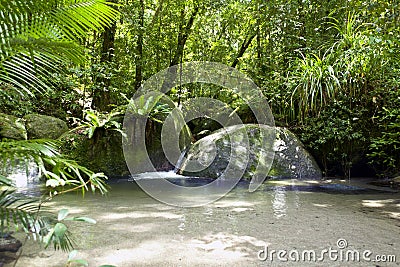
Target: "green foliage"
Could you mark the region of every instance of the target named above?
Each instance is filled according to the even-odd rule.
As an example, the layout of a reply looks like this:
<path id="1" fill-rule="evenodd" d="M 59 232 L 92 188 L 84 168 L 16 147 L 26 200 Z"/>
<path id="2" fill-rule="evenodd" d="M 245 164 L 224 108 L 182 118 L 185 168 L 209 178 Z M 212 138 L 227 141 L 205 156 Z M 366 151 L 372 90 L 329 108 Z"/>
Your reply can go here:
<path id="1" fill-rule="evenodd" d="M 78 252 L 77 250 L 74 250 L 69 253 L 69 254 L 66 266 L 67 267 L 71 266 L 72 267 L 85 267 L 89 266 L 89 262 L 88 264 L 87 260 L 81 259 L 76 259 Z M 109 265 L 108 264 L 99 266 L 100 267 L 117 267 L 113 265 Z"/>
<path id="2" fill-rule="evenodd" d="M 7 189 L 2 188 L 0 191 L 0 216 L 1 226 L 0 233 L 4 233 L 6 231 L 10 231 L 12 227 L 17 230 L 22 229 L 26 234 L 39 241 L 44 243 L 45 248 L 52 244 L 55 249 L 66 251 L 71 249 L 73 244 L 67 226 L 61 221 L 82 221 L 90 223 L 95 223 L 95 221 L 89 218 L 83 217 L 78 217 L 64 218 L 68 214 L 68 210 L 60 210 L 57 221 L 52 213 L 43 210 L 42 206 L 43 202 L 38 199 L 27 198 L 21 195 L 16 194 L 14 189 L 8 185 Z M 0 187 L 6 185 L 0 180 Z"/>
<path id="3" fill-rule="evenodd" d="M 349 14 L 347 18 L 346 23 L 342 26 L 338 19 L 330 17 L 328 23 L 328 29 L 333 28 L 337 33 L 337 39 L 328 47 L 326 51 L 318 51 L 324 55 L 321 58 L 315 54 L 309 54 L 303 55 L 303 58 L 295 60 L 292 69 L 289 71 L 287 85 L 292 92 L 291 99 L 291 117 L 297 118 L 301 121 L 308 115 L 316 116 L 325 107 L 331 103 L 331 101 L 345 96 L 360 99 L 367 91 L 370 83 L 378 77 L 383 79 L 383 74 L 386 71 L 385 66 L 389 64 L 392 58 L 388 57 L 388 52 L 390 49 L 390 42 L 385 42 L 379 37 L 364 23 L 359 22 L 356 14 Z"/>
<path id="4" fill-rule="evenodd" d="M 67 262 L 66 266 L 72 266 L 85 267 L 89 266 L 88 262 L 86 260 L 80 259 L 75 259 L 76 256 L 78 252 L 77 250 L 74 250 L 69 253 Z"/>
<path id="5" fill-rule="evenodd" d="M 53 110 L 55 102 L 69 106 L 65 113 L 72 111 L 79 108 L 77 94 L 73 93 L 74 87 L 66 93 L 62 87 L 52 92 L 50 88 L 65 83 L 65 77 L 55 77 L 60 73 L 64 73 L 65 66 L 70 63 L 81 64 L 85 62 L 86 55 L 81 44 L 90 35 L 90 31 L 99 31 L 110 25 L 118 14 L 110 2 L 103 0 L 86 1 L 80 0 L 52 0 L 48 1 L 0 0 L 0 87 L 1 111 L 21 116 L 34 111 L 52 114 L 60 112 L 60 106 Z M 0 220 L 2 232 L 11 227 L 22 228 L 27 234 L 44 243 L 46 247 L 52 244 L 55 249 L 70 250 L 73 245 L 65 221 L 80 221 L 94 223 L 92 219 L 84 217 L 67 217 L 69 211 L 61 210 L 56 218 L 51 213 L 43 212 L 42 205 L 55 195 L 81 189 L 83 194 L 89 190 L 104 193 L 108 191 L 104 181 L 107 177 L 102 173 L 95 173 L 60 154 L 58 142 L 49 140 L 29 140 L 17 141 L 3 139 L 0 143 L 0 156 L 2 160 L 0 174 Z M 46 184 L 49 188 L 50 198 L 43 200 L 28 198 L 15 192 L 12 184 L 6 177 L 16 166 L 25 165 L 27 170 L 31 167 L 30 162 L 34 162 L 39 171 L 39 176 L 46 180 Z M 34 104 L 27 102 L 27 95 L 37 98 Z M 57 114 L 65 118 L 65 114 Z"/>
<path id="6" fill-rule="evenodd" d="M 61 60 L 76 63 L 82 63 L 85 58 L 82 47 L 78 43 L 87 37 L 90 30 L 100 30 L 109 25 L 117 17 L 117 11 L 111 7 L 109 2 L 103 0 L 87 1 L 83 0 L 73 1 L 68 0 L 32 1 L 19 0 L 13 1 L 1 0 L 0 23 L 1 27 L 0 40 L 3 45 L 0 48 L 0 81 L 14 85 L 18 92 L 32 95 L 33 90 L 49 89 L 51 81 L 45 79 L 50 73 L 60 71 L 53 63 Z"/>
<path id="7" fill-rule="evenodd" d="M 46 185 L 54 188 L 66 186 L 75 186 L 82 190 L 82 194 L 89 189 L 93 191 L 98 190 L 104 194 L 107 190 L 104 181 L 105 175 L 101 173 L 94 173 L 86 168 L 78 164 L 74 161 L 63 157 L 58 151 L 59 142 L 49 140 L 23 140 L 19 141 L 6 141 L 0 142 L 0 156 L 3 160 L 4 169 L 9 163 L 12 166 L 19 162 L 24 162 L 27 164 L 30 160 L 36 163 L 40 172 L 39 176 L 46 178 Z"/>
<path id="8" fill-rule="evenodd" d="M 330 106 L 321 111 L 320 116 L 316 117 L 310 117 L 305 120 L 305 124 L 299 132 L 299 135 L 308 148 L 313 152 L 319 162 L 323 167 L 326 176 L 340 173 L 350 178 L 350 174 L 351 167 L 359 162 L 362 158 L 367 148 L 363 145 L 368 141 L 368 125 L 365 124 L 365 118 L 368 117 L 368 110 L 361 106 L 355 107 L 351 100 L 345 99 L 333 101 Z"/>
<path id="9" fill-rule="evenodd" d="M 27 101 L 27 97 L 18 93 L 18 91 L 11 85 L 0 82 L 0 113 L 10 114 L 18 117 L 22 117 L 28 113 L 33 109 L 34 103 Z M 18 109 L 14 108 L 18 105 Z"/>
<path id="10" fill-rule="evenodd" d="M 381 176 L 395 176 L 400 174 L 400 108 L 400 92 L 398 87 L 393 89 L 385 96 L 382 102 L 383 106 L 381 110 L 375 115 L 374 119 L 378 125 L 378 133 L 373 137 L 369 146 L 369 152 L 368 157 L 371 163 L 377 170 Z"/>
<path id="11" fill-rule="evenodd" d="M 48 186 L 50 197 L 76 190 L 81 189 L 83 194 L 88 190 L 95 191 L 99 191 L 104 194 L 108 191 L 104 181 L 107 178 L 101 173 L 95 173 L 79 165 L 74 161 L 64 158 L 58 151 L 58 144 L 56 141 L 44 140 L 32 140 L 14 141 L 8 140 L 0 142 L 0 156 L 3 160 L 2 165 L 4 169 L 0 172 L 4 174 L 12 172 L 13 168 L 24 163 L 29 168 L 29 162 L 34 162 L 38 168 L 42 177 L 46 179 L 46 186 Z M 4 175 L 0 175 L 0 219 L 1 227 L 0 231 L 3 232 L 12 226 L 18 229 L 22 228 L 27 234 L 33 236 L 34 239 L 43 242 L 46 246 L 53 245 L 55 249 L 70 250 L 72 247 L 72 241 L 69 235 L 65 221 L 81 221 L 91 223 L 96 223 L 92 219 L 84 217 L 67 217 L 69 211 L 65 210 L 60 210 L 57 217 L 50 213 L 43 210 L 42 206 L 50 199 L 43 200 L 30 198 L 17 194 L 11 182 Z"/>
<path id="12" fill-rule="evenodd" d="M 297 114 L 302 121 L 307 114 L 318 114 L 321 110 L 324 107 L 337 95 L 341 88 L 341 86 L 337 72 L 332 66 L 327 58 L 320 58 L 316 55 L 312 54 L 313 55 L 306 55 L 303 59 L 299 59 L 294 62 L 294 69 L 290 74 L 288 83 L 294 87 L 290 101 L 292 107 L 291 111 L 295 114 L 291 114 L 294 118 Z"/>
<path id="13" fill-rule="evenodd" d="M 75 70 L 64 65 L 65 69 L 64 73 L 59 73 L 59 72 L 51 74 L 52 85 L 56 90 L 37 92 L 32 92 L 31 96 L 24 94 L 20 94 L 16 88 L 9 84 L 4 84 L 0 82 L 0 113 L 10 114 L 19 117 L 24 117 L 25 115 L 35 113 L 40 114 L 44 114 L 62 119 L 64 119 L 69 116 L 72 117 L 81 116 L 85 102 L 84 91 L 80 89 L 80 85 L 77 81 Z M 14 108 L 18 105 L 18 109 Z"/>
<path id="14" fill-rule="evenodd" d="M 381 103 L 388 92 L 398 90 L 400 33 L 399 20 L 399 3 L 391 1 L 281 1 L 242 1 L 238 0 L 216 1 L 205 0 L 193 1 L 116 1 L 122 18 L 113 25 L 110 20 L 118 13 L 104 1 L 51 1 L 35 4 L 31 1 L 2 1 L 2 5 L 20 22 L 20 32 L 5 15 L 0 16 L 7 28 L 7 34 L 0 35 L 5 44 L 2 48 L 0 61 L 9 75 L 4 79 L 0 96 L 0 112 L 21 116 L 31 112 L 51 114 L 60 117 L 77 117 L 90 105 L 99 111 L 89 110 L 82 124 L 94 145 L 105 129 L 120 129 L 120 116 L 102 112 L 120 106 L 121 113 L 127 108 L 125 95 L 130 97 L 144 80 L 173 63 L 191 61 L 215 61 L 234 66 L 249 75 L 262 89 L 268 99 L 278 125 L 304 129 L 303 140 L 325 164 L 326 169 L 348 169 L 358 161 L 365 161 L 367 152 L 361 147 L 370 149 L 368 158 L 378 171 L 392 172 L 397 160 L 392 151 L 397 153 L 396 118 L 398 108 Z M 171 109 L 189 98 L 202 96 L 214 98 L 229 104 L 247 122 L 254 120 L 239 97 L 227 89 L 201 84 L 191 84 L 173 88 L 168 95 L 174 103 L 165 103 L 160 99 L 145 99 L 136 107 L 139 114 L 151 110 L 150 118 L 161 123 Z M 37 94 L 31 88 L 39 89 L 53 84 L 53 93 Z M 17 92 L 29 89 L 36 98 L 32 101 Z M 348 143 L 356 144 L 353 152 L 348 152 Z M 322 132 L 325 137 L 317 137 L 313 130 Z M 21 10 L 9 3 L 20 3 Z M 81 63 L 71 68 L 69 62 Z M 27 73 L 19 78 L 15 78 L 17 73 Z M 108 28 L 104 34 L 97 31 L 103 28 Z M 81 52 L 87 50 L 88 58 Z"/>
<path id="15" fill-rule="evenodd" d="M 130 100 L 128 104 L 123 106 L 122 107 L 131 113 L 136 115 L 143 116 L 148 116 L 152 120 L 162 123 L 163 121 L 172 110 L 174 105 L 171 101 L 167 101 L 167 103 L 164 103 L 164 99 L 162 94 L 152 94 L 150 95 L 143 95 L 134 100 L 135 101 Z"/>
<path id="16" fill-rule="evenodd" d="M 15 190 L 9 187 L 3 188 L 0 191 L 0 217 L 1 225 L 0 232 L 3 233 L 10 230 L 11 227 L 15 227 L 15 229 L 21 228 L 27 233 L 31 233 L 35 238 L 42 228 L 44 228 L 48 225 L 46 218 L 39 218 L 35 221 L 35 216 L 39 209 L 37 204 L 37 200 L 33 199 L 29 200 L 23 200 L 19 197 L 15 196 Z M 0 185 L 7 185 L 1 180 Z"/>
<path id="17" fill-rule="evenodd" d="M 64 221 L 81 221 L 94 224 L 97 222 L 92 219 L 84 217 L 67 217 L 70 212 L 66 209 L 61 209 L 58 213 L 57 220 L 55 223 L 54 227 L 51 228 L 43 239 L 44 244 L 46 249 L 49 245 L 53 244 L 54 249 L 60 249 L 64 251 L 68 251 L 72 249 L 73 243 L 69 236 L 68 229 Z"/>
<path id="18" fill-rule="evenodd" d="M 106 112 L 101 113 L 94 110 L 86 109 L 88 110 L 84 110 L 84 121 L 81 122 L 81 125 L 73 130 L 74 131 L 82 128 L 85 129 L 85 134 L 88 134 L 89 139 L 93 137 L 96 131 L 103 130 L 111 130 L 116 131 L 124 135 L 123 131 L 121 130 L 122 126 L 120 122 L 119 122 L 123 113 L 118 110 L 111 111 L 110 113 Z"/>

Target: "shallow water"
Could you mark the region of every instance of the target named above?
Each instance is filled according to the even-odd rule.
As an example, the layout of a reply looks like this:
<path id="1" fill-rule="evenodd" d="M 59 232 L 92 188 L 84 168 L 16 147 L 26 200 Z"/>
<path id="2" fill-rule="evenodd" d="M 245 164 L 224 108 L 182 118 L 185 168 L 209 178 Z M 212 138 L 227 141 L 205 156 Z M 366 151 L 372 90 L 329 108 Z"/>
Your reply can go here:
<path id="1" fill-rule="evenodd" d="M 400 261 L 400 194 L 394 190 L 367 185 L 368 180 L 342 181 L 301 181 L 291 180 L 267 182 L 254 193 L 248 192 L 248 183 L 242 182 L 225 197 L 206 206 L 194 208 L 179 208 L 163 204 L 153 199 L 143 192 L 136 184 L 125 179 L 118 179 L 111 182 L 112 190 L 108 197 L 88 194 L 84 199 L 76 194 L 61 196 L 50 204 L 59 208 L 69 208 L 73 213 L 97 219 L 97 225 L 75 223 L 71 230 L 74 234 L 79 252 L 78 258 L 88 259 L 90 266 L 98 266 L 102 264 L 112 264 L 118 266 L 304 266 L 398 266 Z M 44 250 L 32 241 L 27 241 L 17 266 L 64 266 L 68 254 L 49 250 Z M 174 175 L 171 179 L 173 183 L 197 186 L 210 181 L 202 179 L 184 179 Z M 367 261 L 377 255 L 387 256 L 394 255 L 398 261 L 387 263 Z M 288 253 L 280 258 L 287 262 L 278 259 L 276 254 L 271 255 L 263 262 L 259 257 L 264 258 L 266 247 L 269 253 L 273 250 L 283 250 Z M 349 251 L 358 251 L 362 258 L 353 262 L 351 257 L 343 257 Z M 316 253 L 315 259 L 302 258 L 302 252 L 311 250 Z M 326 253 L 322 253 L 323 249 L 334 251 L 342 255 L 342 260 Z M 370 249 L 372 254 L 364 259 L 361 254 Z M 296 258 L 296 250 L 300 256 Z"/>

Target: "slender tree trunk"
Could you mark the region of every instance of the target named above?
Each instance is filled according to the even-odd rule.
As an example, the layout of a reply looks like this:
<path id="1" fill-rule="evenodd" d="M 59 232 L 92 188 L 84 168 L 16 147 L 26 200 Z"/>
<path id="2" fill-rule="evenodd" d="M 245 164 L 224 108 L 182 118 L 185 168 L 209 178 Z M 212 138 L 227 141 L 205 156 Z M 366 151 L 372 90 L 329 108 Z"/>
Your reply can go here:
<path id="1" fill-rule="evenodd" d="M 103 39 L 102 48 L 102 53 L 100 61 L 103 62 L 110 62 L 113 60 L 114 54 L 114 46 L 116 30 L 116 23 L 113 23 L 113 25 L 105 30 L 102 35 Z"/>
<path id="2" fill-rule="evenodd" d="M 156 10 L 151 22 L 147 28 L 147 30 L 151 30 L 154 25 L 156 24 L 157 20 L 162 12 L 163 10 L 163 8 L 164 0 L 160 0 L 159 4 Z"/>
<path id="3" fill-rule="evenodd" d="M 306 14 L 302 0 L 298 0 L 298 10 L 299 18 L 301 25 L 299 31 L 299 42 L 300 48 L 306 48 L 307 44 L 306 35 L 306 20 L 307 22 Z"/>
<path id="4" fill-rule="evenodd" d="M 256 32 L 257 38 L 257 67 L 260 68 L 261 64 L 262 55 L 261 36 L 261 16 L 260 3 L 261 2 L 257 1 L 257 20 L 256 18 L 257 28 Z"/>
<path id="5" fill-rule="evenodd" d="M 143 46 L 144 26 L 144 0 L 139 0 L 140 5 L 139 14 L 139 28 L 136 51 L 137 50 L 136 66 L 135 81 L 135 90 L 137 90 L 141 85 L 143 78 L 143 73 L 142 75 L 143 67 Z"/>
<path id="6" fill-rule="evenodd" d="M 199 7 L 195 6 L 186 24 L 182 21 L 178 34 L 177 46 L 174 54 L 170 62 L 170 67 L 177 65 L 182 62 L 183 54 L 186 42 L 192 31 L 192 27 L 194 23 L 196 17 L 199 11 Z M 166 88 L 170 88 L 175 81 L 177 77 L 177 68 L 174 68 L 169 71 L 168 76 L 164 81 L 162 87 L 163 92 Z M 182 11 L 182 20 L 184 20 L 184 8 Z"/>
<path id="7" fill-rule="evenodd" d="M 180 29 L 178 36 L 177 48 L 175 52 L 174 56 L 170 63 L 170 67 L 179 64 L 180 61 L 183 56 L 183 53 L 186 42 L 192 30 L 192 27 L 194 23 L 196 17 L 199 11 L 199 7 L 197 6 L 196 5 L 188 21 L 184 27 L 182 23 Z"/>
<path id="8" fill-rule="evenodd" d="M 96 85 L 100 86 L 100 89 L 95 90 L 93 94 L 92 108 L 102 111 L 108 111 L 111 109 L 110 104 L 112 104 L 112 97 L 110 89 L 111 82 L 109 78 L 103 78 L 95 77 L 94 81 Z M 116 30 L 117 26 L 115 21 L 110 27 L 106 28 L 102 35 L 103 40 L 102 44 L 101 51 L 100 63 L 104 64 L 113 62 L 114 52 L 114 47 Z M 116 3 L 118 0 L 113 0 L 112 2 Z"/>
<path id="9" fill-rule="evenodd" d="M 239 62 L 239 60 L 244 54 L 252 42 L 256 35 L 255 33 L 251 35 L 250 34 L 249 38 L 244 40 L 239 50 L 237 55 L 234 60 L 231 66 L 233 68 L 237 67 L 236 66 Z"/>

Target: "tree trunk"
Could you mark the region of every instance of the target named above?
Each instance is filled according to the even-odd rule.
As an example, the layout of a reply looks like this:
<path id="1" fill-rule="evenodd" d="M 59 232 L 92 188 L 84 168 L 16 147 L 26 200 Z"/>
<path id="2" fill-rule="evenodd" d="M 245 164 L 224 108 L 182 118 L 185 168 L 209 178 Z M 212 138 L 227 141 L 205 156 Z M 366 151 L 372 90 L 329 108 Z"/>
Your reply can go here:
<path id="1" fill-rule="evenodd" d="M 306 48 L 307 44 L 306 35 L 306 13 L 304 9 L 303 2 L 300 0 L 298 0 L 298 10 L 299 18 L 301 25 L 299 31 L 299 42 L 300 48 Z"/>
<path id="2" fill-rule="evenodd" d="M 169 66 L 171 67 L 177 65 L 182 61 L 184 49 L 187 40 L 192 31 L 192 27 L 194 23 L 196 17 L 199 11 L 199 7 L 195 6 L 192 12 L 190 17 L 185 26 L 182 25 L 184 25 L 183 21 L 182 21 L 178 35 L 177 47 L 174 54 Z M 169 71 L 169 75 L 168 76 L 164 81 L 162 87 L 161 86 L 163 93 L 166 88 L 171 88 L 172 84 L 173 84 L 177 77 L 177 68 L 174 68 Z M 184 10 L 182 10 L 182 19 L 184 19 Z"/>
<path id="3" fill-rule="evenodd" d="M 233 68 L 237 67 L 236 66 L 239 62 L 239 60 L 244 54 L 250 45 L 253 39 L 255 38 L 256 34 L 253 34 L 249 36 L 249 38 L 244 40 L 238 53 L 233 62 L 231 66 Z"/>
<path id="4" fill-rule="evenodd" d="M 185 27 L 181 27 L 184 25 L 182 23 L 180 29 L 178 36 L 177 48 L 175 52 L 174 56 L 170 63 L 170 67 L 179 64 L 182 57 L 183 57 L 183 53 L 186 42 L 192 30 L 192 27 L 194 23 L 194 21 L 197 15 L 199 10 L 198 6 L 195 6 L 195 7 Z"/>
<path id="5" fill-rule="evenodd" d="M 100 85 L 98 89 L 93 92 L 92 108 L 96 109 L 100 111 L 110 111 L 111 109 L 110 104 L 113 103 L 111 94 L 110 89 L 111 82 L 109 78 L 104 78 L 96 77 L 92 80 L 94 80 L 95 85 Z M 100 63 L 106 65 L 107 65 L 113 61 L 114 53 L 114 46 L 116 30 L 117 26 L 115 21 L 110 27 L 106 28 L 102 35 L 103 40 L 101 50 L 101 54 Z M 117 0 L 110 1 L 116 3 Z"/>
<path id="6" fill-rule="evenodd" d="M 139 16 L 139 24 L 140 22 L 139 29 L 137 43 L 136 49 L 137 51 L 136 63 L 135 82 L 135 83 L 134 87 L 136 91 L 141 85 L 143 78 L 143 73 L 142 75 L 143 67 L 143 46 L 144 26 L 144 0 L 139 0 L 140 5 Z"/>

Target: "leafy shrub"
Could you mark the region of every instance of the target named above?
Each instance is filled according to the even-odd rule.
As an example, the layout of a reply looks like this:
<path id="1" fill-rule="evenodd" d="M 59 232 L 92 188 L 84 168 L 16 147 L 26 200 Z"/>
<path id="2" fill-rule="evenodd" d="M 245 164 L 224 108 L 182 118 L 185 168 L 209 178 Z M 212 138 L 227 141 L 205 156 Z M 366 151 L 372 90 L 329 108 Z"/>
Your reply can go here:
<path id="1" fill-rule="evenodd" d="M 381 101 L 382 107 L 377 113 L 374 118 L 378 126 L 378 131 L 372 139 L 369 148 L 369 153 L 368 155 L 370 162 L 381 176 L 394 176 L 400 174 L 400 96 L 400 92 L 398 88 L 394 88 L 391 90 L 386 91 Z"/>
<path id="2" fill-rule="evenodd" d="M 309 117 L 305 119 L 304 124 L 301 128 L 301 131 L 297 130 L 300 137 L 316 158 L 319 163 L 322 167 L 325 175 L 328 175 L 340 173 L 348 177 L 351 175 L 351 168 L 365 157 L 365 153 L 368 146 L 368 125 L 365 124 L 365 118 L 368 117 L 368 110 L 362 106 L 354 107 L 352 101 L 348 99 L 334 100 L 331 105 L 322 110 L 318 117 Z"/>

